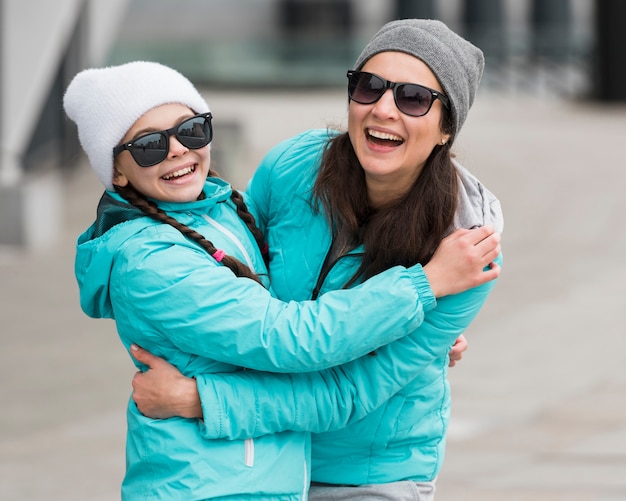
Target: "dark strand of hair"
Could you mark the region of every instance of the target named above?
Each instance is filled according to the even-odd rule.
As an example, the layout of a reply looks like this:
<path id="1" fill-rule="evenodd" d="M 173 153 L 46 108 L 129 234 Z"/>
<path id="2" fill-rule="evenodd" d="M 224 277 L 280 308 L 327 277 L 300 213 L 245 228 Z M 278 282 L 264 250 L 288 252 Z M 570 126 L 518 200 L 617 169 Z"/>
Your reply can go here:
<path id="1" fill-rule="evenodd" d="M 348 287 L 360 280 L 364 280 L 396 265 L 411 266 L 417 263 L 427 264 L 445 234 L 452 225 L 457 205 L 458 179 L 456 170 L 451 160 L 451 142 L 435 147 L 415 183 L 405 196 L 385 206 L 373 208 L 369 205 L 363 170 L 359 163 L 347 133 L 343 133 L 331 140 L 324 153 L 320 171 L 313 190 L 313 200 L 319 202 L 325 211 L 334 232 L 334 237 L 343 246 L 353 247 L 364 245 L 364 255 L 360 266 L 355 274 L 344 286 Z M 443 130 L 451 130 L 444 117 Z"/>
<path id="2" fill-rule="evenodd" d="M 263 234 L 256 224 L 254 217 L 249 211 L 245 203 L 242 195 L 234 189 L 232 190 L 231 199 L 236 207 L 238 216 L 246 225 L 254 237 L 261 252 L 266 265 L 269 269 L 269 257 L 268 246 L 263 235 Z"/>
<path id="3" fill-rule="evenodd" d="M 231 199 L 235 205 L 238 215 L 246 225 L 256 241 L 263 258 L 265 265 L 269 270 L 269 250 L 263 234 L 257 225 L 254 217 L 250 212 L 241 194 L 233 188 L 231 194 Z M 210 168 L 207 177 L 220 177 L 218 172 Z M 204 192 L 200 195 L 204 196 Z"/>
<path id="4" fill-rule="evenodd" d="M 125 187 L 116 186 L 116 191 L 131 204 L 139 209 L 145 214 L 155 220 L 171 226 L 178 230 L 186 237 L 200 245 L 211 257 L 217 250 L 213 243 L 197 232 L 168 215 L 163 211 L 153 202 L 148 200 L 129 184 Z M 238 277 L 242 277 L 249 278 L 261 284 L 259 277 L 247 266 L 235 258 L 227 255 L 222 258 L 221 263 L 228 267 Z"/>

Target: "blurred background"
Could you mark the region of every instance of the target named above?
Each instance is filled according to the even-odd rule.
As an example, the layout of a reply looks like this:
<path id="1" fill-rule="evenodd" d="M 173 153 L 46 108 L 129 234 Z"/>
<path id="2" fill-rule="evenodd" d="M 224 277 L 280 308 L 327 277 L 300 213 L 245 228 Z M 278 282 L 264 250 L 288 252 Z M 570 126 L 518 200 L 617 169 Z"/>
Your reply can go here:
<path id="1" fill-rule="evenodd" d="M 214 167 L 237 188 L 243 188 L 264 153 L 275 143 L 308 128 L 346 125 L 346 73 L 369 38 L 388 20 L 409 17 L 438 18 L 483 49 L 487 64 L 479 94 L 455 146 L 458 159 L 501 199 L 505 215 L 504 272 L 490 300 L 467 334 L 470 346 L 464 361 L 450 372 L 454 404 L 446 460 L 438 482 L 439 500 L 626 500 L 626 373 L 623 360 L 626 344 L 621 316 L 626 306 L 625 164 L 622 153 L 626 133 L 626 2 L 613 0 L 129 0 L 0 0 L 0 403 L 0 500 L 117 500 L 124 467 L 125 408 L 134 369 L 117 338 L 112 322 L 87 319 L 80 310 L 73 273 L 74 240 L 92 221 L 102 188 L 89 168 L 61 106 L 63 92 L 72 77 L 83 68 L 143 59 L 169 64 L 189 76 L 203 91 L 215 116 Z"/>

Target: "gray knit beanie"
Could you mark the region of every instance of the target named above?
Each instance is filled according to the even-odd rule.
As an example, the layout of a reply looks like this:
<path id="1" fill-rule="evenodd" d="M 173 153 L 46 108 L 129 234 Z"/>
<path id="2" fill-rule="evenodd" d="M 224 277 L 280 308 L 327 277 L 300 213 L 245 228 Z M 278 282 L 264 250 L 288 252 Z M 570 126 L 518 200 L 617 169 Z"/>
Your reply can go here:
<path id="1" fill-rule="evenodd" d="M 92 168 L 107 190 L 113 190 L 113 149 L 122 139 L 135 122 L 148 111 L 160 105 L 175 103 L 186 105 L 196 113 L 205 113 L 209 111 L 209 106 L 199 92 L 188 79 L 176 70 L 155 62 L 137 61 L 115 66 L 86 69 L 77 74 L 66 89 L 63 102 L 65 111 L 69 118 L 76 123 L 80 142 L 89 159 Z"/>
<path id="2" fill-rule="evenodd" d="M 355 69 L 359 71 L 372 56 L 384 52 L 402 52 L 413 56 L 423 61 L 434 72 L 450 102 L 452 116 L 456 135 L 460 130 L 472 105 L 484 68 L 484 56 L 481 50 L 449 29 L 445 24 L 437 20 L 415 19 L 404 19 L 390 22 L 383 26 L 362 51 L 355 64 Z"/>

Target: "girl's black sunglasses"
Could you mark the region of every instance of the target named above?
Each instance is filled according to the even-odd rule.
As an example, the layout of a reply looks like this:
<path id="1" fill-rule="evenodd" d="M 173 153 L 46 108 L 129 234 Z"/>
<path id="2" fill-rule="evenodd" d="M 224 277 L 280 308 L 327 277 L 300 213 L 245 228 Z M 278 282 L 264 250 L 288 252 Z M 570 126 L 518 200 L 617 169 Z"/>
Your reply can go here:
<path id="1" fill-rule="evenodd" d="M 173 134 L 184 147 L 191 149 L 199 149 L 209 144 L 212 139 L 212 113 L 204 113 L 192 117 L 167 130 L 157 131 L 140 136 L 129 142 L 116 146 L 113 150 L 114 157 L 123 151 L 128 150 L 137 164 L 142 167 L 148 167 L 153 166 L 165 160 L 169 151 L 170 138 Z"/>
<path id="2" fill-rule="evenodd" d="M 399 110 L 409 116 L 419 117 L 427 114 L 435 100 L 439 99 L 445 107 L 449 109 L 449 100 L 444 94 L 419 84 L 390 82 L 375 74 L 361 71 L 348 71 L 347 76 L 349 80 L 348 87 L 349 98 L 357 103 L 366 105 L 376 103 L 388 89 L 392 89 L 395 103 Z"/>

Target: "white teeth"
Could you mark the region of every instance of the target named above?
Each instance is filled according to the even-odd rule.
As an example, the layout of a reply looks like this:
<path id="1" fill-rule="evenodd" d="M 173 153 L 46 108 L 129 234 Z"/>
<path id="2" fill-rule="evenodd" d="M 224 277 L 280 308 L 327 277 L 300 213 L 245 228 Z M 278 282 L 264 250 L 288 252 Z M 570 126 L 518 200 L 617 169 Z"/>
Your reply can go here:
<path id="1" fill-rule="evenodd" d="M 191 166 L 161 177 L 165 180 L 170 180 L 176 178 L 181 177 L 190 173 L 194 171 L 196 169 L 195 168 Z"/>
<path id="2" fill-rule="evenodd" d="M 368 129 L 368 134 L 378 139 L 384 140 L 397 141 L 401 142 L 402 138 L 398 136 L 392 134 L 374 130 Z"/>

